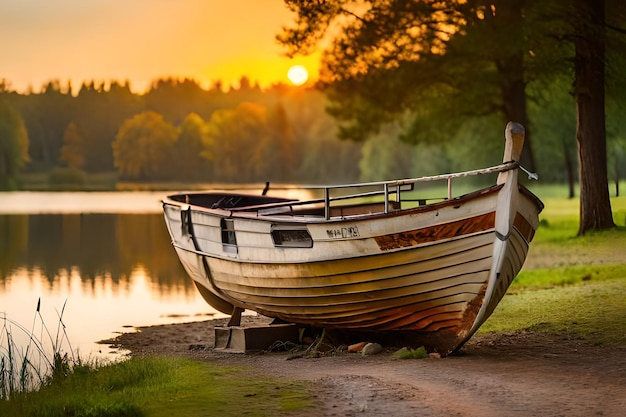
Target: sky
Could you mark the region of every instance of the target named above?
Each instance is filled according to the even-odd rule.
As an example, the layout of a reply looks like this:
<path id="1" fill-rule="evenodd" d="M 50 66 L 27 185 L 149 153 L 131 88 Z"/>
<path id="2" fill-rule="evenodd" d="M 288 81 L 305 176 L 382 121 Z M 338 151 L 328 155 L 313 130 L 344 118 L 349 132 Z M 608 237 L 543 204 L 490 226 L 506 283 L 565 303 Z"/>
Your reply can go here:
<path id="1" fill-rule="evenodd" d="M 69 82 L 77 89 L 83 81 L 109 84 L 112 80 L 120 82 L 129 81 L 133 92 L 144 92 L 153 80 L 166 77 L 193 78 L 206 88 L 220 80 L 227 86 L 236 84 L 243 75 L 264 87 L 277 82 L 288 82 L 287 73 L 290 67 L 297 64 L 305 66 L 313 79 L 318 70 L 318 56 L 288 58 L 284 56 L 285 49 L 276 43 L 275 37 L 283 26 L 292 24 L 294 17 L 281 0 L 0 0 L 0 80 L 4 79 L 12 89 L 25 93 L 30 88 L 37 92 L 51 80 L 58 80 L 63 87 Z"/>

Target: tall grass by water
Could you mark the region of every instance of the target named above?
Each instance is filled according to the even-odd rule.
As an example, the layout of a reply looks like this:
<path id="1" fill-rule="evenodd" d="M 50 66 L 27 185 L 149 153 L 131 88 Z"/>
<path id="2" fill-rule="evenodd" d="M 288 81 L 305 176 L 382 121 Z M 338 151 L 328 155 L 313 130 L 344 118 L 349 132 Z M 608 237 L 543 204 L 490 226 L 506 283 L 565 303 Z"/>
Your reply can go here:
<path id="1" fill-rule="evenodd" d="M 7 400 L 17 394 L 36 390 L 48 381 L 70 372 L 74 366 L 81 365 L 80 357 L 73 350 L 67 335 L 63 320 L 64 304 L 58 315 L 56 330 L 51 332 L 41 314 L 41 299 L 39 298 L 35 311 L 33 322 L 29 329 L 7 317 L 5 313 L 0 313 L 0 400 Z"/>
<path id="2" fill-rule="evenodd" d="M 27 416 L 48 417 L 67 416 L 78 417 L 203 416 L 222 415 L 273 416 L 289 415 L 312 406 L 307 383 L 295 381 L 283 381 L 260 377 L 250 378 L 243 368 L 213 365 L 188 359 L 168 357 L 133 358 L 113 363 L 84 362 L 72 348 L 63 323 L 64 306 L 58 314 L 56 329 L 50 330 L 41 315 L 40 302 L 38 302 L 32 326 L 28 328 L 12 320 L 4 314 L 0 316 L 2 331 L 0 335 L 0 417 L 16 417 Z"/>

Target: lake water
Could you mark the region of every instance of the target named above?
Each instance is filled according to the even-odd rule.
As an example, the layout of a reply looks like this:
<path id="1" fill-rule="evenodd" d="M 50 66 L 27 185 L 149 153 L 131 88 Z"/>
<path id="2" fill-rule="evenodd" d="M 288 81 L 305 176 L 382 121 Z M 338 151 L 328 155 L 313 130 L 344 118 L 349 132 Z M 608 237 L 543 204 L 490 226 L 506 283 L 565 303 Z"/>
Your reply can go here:
<path id="1" fill-rule="evenodd" d="M 161 212 L 160 200 L 166 193 L 142 192 L 47 193 L 43 192 L 0 193 L 0 326 L 12 323 L 12 333 L 17 335 L 17 323 L 30 331 L 34 322 L 40 323 L 42 317 L 52 338 L 57 338 L 60 313 L 73 351 L 78 350 L 83 358 L 113 355 L 107 346 L 95 343 L 139 326 L 201 320 L 223 316 L 203 301 L 181 266 L 171 244 Z M 44 331 L 43 338 L 48 339 L 45 329 L 38 328 L 37 335 Z M 37 314 L 37 305 L 40 300 L 41 319 Z"/>

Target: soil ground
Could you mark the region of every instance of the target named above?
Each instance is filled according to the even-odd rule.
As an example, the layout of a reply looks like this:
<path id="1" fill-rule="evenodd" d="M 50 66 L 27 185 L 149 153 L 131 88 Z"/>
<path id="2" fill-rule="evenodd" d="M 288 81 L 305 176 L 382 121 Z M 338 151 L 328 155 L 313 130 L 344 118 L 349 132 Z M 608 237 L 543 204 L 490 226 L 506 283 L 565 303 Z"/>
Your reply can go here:
<path id="1" fill-rule="evenodd" d="M 543 416 L 626 416 L 626 345 L 600 346 L 572 334 L 548 334 L 540 332 L 476 335 L 455 355 L 444 358 L 396 359 L 393 354 L 398 348 L 384 347 L 382 353 L 366 357 L 356 352 L 286 360 L 294 355 L 287 352 L 263 352 L 242 354 L 226 353 L 213 349 L 214 326 L 226 324 L 224 319 L 200 322 L 144 327 L 133 333 L 122 334 L 111 342 L 118 348 L 130 350 L 132 355 L 180 355 L 217 364 L 245 366 L 249 374 L 313 382 L 312 396 L 317 405 L 314 411 L 308 410 L 305 415 L 342 416 Z M 265 323 L 265 317 L 243 316 L 242 326 Z"/>

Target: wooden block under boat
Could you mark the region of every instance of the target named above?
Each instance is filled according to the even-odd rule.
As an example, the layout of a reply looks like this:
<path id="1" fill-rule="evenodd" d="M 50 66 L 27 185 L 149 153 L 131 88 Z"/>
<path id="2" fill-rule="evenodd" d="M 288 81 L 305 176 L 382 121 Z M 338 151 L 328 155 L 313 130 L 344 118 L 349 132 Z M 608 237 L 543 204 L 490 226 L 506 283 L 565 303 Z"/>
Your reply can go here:
<path id="1" fill-rule="evenodd" d="M 277 341 L 299 343 L 299 326 L 290 323 L 288 324 L 282 324 L 259 326 L 245 327 L 241 326 L 219 327 L 215 327 L 214 331 L 215 339 L 214 349 L 226 352 L 235 353 L 246 353 L 250 351 L 267 349 Z"/>

